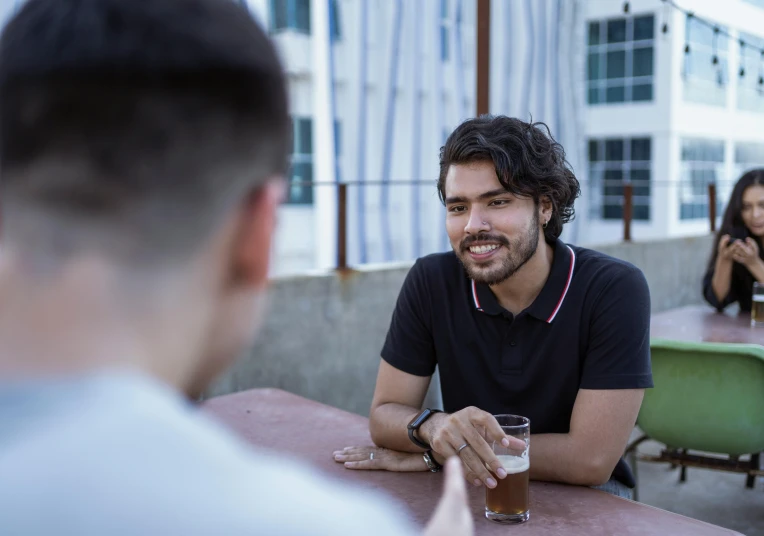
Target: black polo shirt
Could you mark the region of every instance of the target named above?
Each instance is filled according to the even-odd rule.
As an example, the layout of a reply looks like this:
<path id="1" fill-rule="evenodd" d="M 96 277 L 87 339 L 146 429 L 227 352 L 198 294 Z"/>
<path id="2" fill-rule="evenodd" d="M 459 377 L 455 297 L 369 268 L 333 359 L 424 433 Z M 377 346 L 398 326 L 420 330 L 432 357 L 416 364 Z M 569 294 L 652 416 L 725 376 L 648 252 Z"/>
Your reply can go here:
<path id="1" fill-rule="evenodd" d="M 640 270 L 628 263 L 595 251 L 567 245 L 558 240 L 552 244 L 554 256 L 550 274 L 538 297 L 528 308 L 515 316 L 500 306 L 489 287 L 470 280 L 454 252 L 435 254 L 419 259 L 409 272 L 401 290 L 382 352 L 382 358 L 397 369 L 419 376 L 430 376 L 439 368 L 444 410 L 451 413 L 472 405 L 493 414 L 512 413 L 530 418 L 532 434 L 568 433 L 572 409 L 579 389 L 623 389 L 652 387 L 649 342 L 650 301 L 647 283 Z M 622 459 L 612 475 L 631 488 L 635 483 L 628 467 Z"/>

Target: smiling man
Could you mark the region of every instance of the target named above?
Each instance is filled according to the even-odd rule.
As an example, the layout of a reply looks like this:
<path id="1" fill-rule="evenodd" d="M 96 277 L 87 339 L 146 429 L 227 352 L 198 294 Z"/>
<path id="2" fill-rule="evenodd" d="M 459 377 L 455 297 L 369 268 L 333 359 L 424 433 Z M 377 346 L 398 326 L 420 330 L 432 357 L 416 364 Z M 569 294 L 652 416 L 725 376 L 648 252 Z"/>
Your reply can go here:
<path id="1" fill-rule="evenodd" d="M 580 185 L 567 164 L 563 150 L 541 126 L 511 118 L 485 116 L 465 122 L 450 135 L 441 152 L 438 191 L 447 208 L 446 225 L 453 251 L 418 259 L 402 287 L 384 347 L 371 411 L 370 432 L 378 447 L 349 448 L 335 455 L 351 469 L 436 470 L 439 459 L 456 454 L 462 459 L 468 479 L 476 485 L 497 486 L 486 465 L 500 478 L 506 477 L 489 444 L 504 437 L 493 415 L 511 413 L 531 418 L 531 477 L 535 479 L 598 487 L 629 498 L 635 481 L 622 455 L 640 407 L 644 389 L 652 386 L 649 350 L 650 293 L 642 273 L 636 267 L 598 252 L 565 244 L 559 238 L 564 224 L 572 219 Z M 439 368 L 445 413 L 421 408 L 435 367 Z"/>

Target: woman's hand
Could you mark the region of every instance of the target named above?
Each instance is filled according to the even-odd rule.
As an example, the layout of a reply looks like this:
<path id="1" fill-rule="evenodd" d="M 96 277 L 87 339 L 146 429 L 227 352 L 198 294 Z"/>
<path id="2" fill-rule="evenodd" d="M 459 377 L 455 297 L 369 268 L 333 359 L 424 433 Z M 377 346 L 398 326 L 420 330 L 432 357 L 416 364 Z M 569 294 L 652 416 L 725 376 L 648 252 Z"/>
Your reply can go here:
<path id="1" fill-rule="evenodd" d="M 745 266 L 749 269 L 760 261 L 759 252 L 759 247 L 757 241 L 749 237 L 744 240 L 746 241 L 739 240 L 735 241 L 728 249 L 731 250 L 731 256 L 733 260 Z"/>
<path id="2" fill-rule="evenodd" d="M 348 447 L 333 453 L 333 459 L 338 463 L 343 463 L 346 469 L 361 470 L 382 470 L 398 472 L 407 472 L 426 471 L 428 468 L 421 453 L 414 453 L 402 452 L 374 446 L 362 446 L 360 447 Z"/>
<path id="3" fill-rule="evenodd" d="M 726 261 L 730 261 L 734 260 L 732 255 L 733 251 L 730 242 L 731 238 L 730 235 L 725 234 L 721 238 L 718 245 L 717 252 L 719 258 Z"/>

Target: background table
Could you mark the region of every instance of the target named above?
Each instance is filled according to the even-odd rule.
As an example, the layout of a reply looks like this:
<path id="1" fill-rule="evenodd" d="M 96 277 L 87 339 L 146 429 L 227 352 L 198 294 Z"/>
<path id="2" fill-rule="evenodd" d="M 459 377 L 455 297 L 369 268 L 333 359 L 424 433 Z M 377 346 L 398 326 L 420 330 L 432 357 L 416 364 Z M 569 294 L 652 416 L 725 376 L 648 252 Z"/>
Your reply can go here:
<path id="1" fill-rule="evenodd" d="M 253 445 L 291 455 L 313 464 L 316 468 L 333 477 L 388 493 L 407 506 L 413 519 L 423 525 L 433 512 L 442 489 L 442 474 L 352 471 L 333 461 L 332 452 L 348 445 L 371 445 L 366 418 L 274 389 L 257 389 L 210 399 L 204 403 L 204 409 L 232 428 Z M 729 535 L 738 533 L 588 488 L 532 481 L 530 499 L 531 520 L 522 525 L 510 526 L 493 523 L 484 518 L 484 489 L 468 487 L 470 508 L 474 514 L 476 535 L 513 534 L 535 535 L 615 534 L 693 536 Z"/>
<path id="2" fill-rule="evenodd" d="M 686 341 L 705 342 L 746 343 L 764 345 L 764 326 L 756 327 L 750 327 L 750 313 L 737 314 L 728 312 L 718 313 L 708 305 L 697 305 L 673 309 L 652 315 L 651 322 L 651 337 Z"/>

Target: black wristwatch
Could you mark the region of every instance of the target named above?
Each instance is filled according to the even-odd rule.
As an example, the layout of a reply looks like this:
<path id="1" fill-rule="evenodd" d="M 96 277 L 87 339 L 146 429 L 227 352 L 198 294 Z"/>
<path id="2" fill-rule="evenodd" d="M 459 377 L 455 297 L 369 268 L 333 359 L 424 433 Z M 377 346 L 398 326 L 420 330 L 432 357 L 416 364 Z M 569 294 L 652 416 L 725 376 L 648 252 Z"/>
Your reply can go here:
<path id="1" fill-rule="evenodd" d="M 409 437 L 412 442 L 419 447 L 427 450 L 431 449 L 430 445 L 422 441 L 415 436 L 414 432 L 417 431 L 426 420 L 436 413 L 442 412 L 441 410 L 433 409 L 423 409 L 417 416 L 415 416 L 407 427 Z"/>

